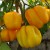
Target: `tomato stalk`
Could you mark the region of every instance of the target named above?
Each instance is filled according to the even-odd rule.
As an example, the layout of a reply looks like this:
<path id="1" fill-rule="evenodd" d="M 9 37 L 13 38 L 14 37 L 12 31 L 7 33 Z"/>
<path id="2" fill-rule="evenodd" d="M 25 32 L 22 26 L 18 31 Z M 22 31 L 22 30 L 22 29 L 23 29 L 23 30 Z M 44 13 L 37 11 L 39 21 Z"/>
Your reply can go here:
<path id="1" fill-rule="evenodd" d="M 20 4 L 20 0 L 15 0 L 15 5 L 17 13 L 18 12 L 19 4 Z"/>
<path id="2" fill-rule="evenodd" d="M 24 0 L 22 0 L 23 4 L 23 6 L 20 2 L 20 7 L 22 18 L 24 22 L 25 25 L 28 25 L 29 24 L 26 19 L 25 16 L 25 5 L 23 1 Z"/>

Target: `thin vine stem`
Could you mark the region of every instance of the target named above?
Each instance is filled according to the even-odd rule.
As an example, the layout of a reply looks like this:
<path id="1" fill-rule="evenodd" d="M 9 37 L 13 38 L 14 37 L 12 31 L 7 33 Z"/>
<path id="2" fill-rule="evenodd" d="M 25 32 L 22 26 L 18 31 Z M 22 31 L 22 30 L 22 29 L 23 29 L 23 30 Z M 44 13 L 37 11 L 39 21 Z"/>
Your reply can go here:
<path id="1" fill-rule="evenodd" d="M 22 0 L 23 4 L 23 8 L 21 3 L 20 2 L 20 7 L 22 18 L 26 26 L 27 24 L 28 26 L 28 23 L 25 17 L 25 5 L 23 1 Z"/>
<path id="2" fill-rule="evenodd" d="M 15 0 L 15 5 L 17 13 L 18 12 L 19 4 L 20 4 L 20 0 Z"/>
<path id="3" fill-rule="evenodd" d="M 28 6 L 31 7 L 33 6 L 27 4 L 22 0 L 23 4 Z"/>
<path id="4" fill-rule="evenodd" d="M 50 2 L 49 4 L 47 0 L 44 1 L 47 3 L 45 3 L 50 10 Z"/>

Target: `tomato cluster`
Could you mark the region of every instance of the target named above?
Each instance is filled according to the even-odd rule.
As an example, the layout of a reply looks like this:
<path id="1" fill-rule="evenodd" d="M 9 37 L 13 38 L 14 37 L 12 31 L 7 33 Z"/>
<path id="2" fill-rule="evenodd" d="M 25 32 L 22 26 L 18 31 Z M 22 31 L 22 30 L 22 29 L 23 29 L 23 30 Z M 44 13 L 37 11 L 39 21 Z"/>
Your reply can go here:
<path id="1" fill-rule="evenodd" d="M 45 24 L 49 22 L 50 20 L 50 10 L 42 6 L 38 5 L 32 8 L 28 8 L 30 9 L 25 10 L 25 17 L 29 24 L 29 25 L 26 26 L 25 24 L 23 25 L 22 25 L 24 20 L 22 18 L 21 14 L 18 13 L 13 11 L 11 12 L 5 13 L 3 17 L 4 23 L 6 27 L 6 28 L 3 29 L 0 34 L 2 42 L 3 41 L 13 41 L 17 39 L 20 45 L 21 46 L 26 48 L 38 46 L 41 42 L 42 40 L 42 36 L 40 31 L 39 28 L 42 28 L 44 25 Z"/>

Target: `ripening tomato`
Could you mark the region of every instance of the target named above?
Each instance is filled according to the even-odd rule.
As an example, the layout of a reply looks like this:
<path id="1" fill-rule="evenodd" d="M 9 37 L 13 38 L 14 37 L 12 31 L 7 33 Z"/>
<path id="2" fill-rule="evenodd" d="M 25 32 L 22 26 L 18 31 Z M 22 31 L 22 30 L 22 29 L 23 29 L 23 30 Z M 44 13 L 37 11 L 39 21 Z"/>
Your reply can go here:
<path id="1" fill-rule="evenodd" d="M 9 13 L 5 13 L 4 18 L 3 16 L 4 22 L 5 24 L 8 29 L 19 29 L 21 26 L 22 22 L 22 18 L 20 14 L 16 12 L 7 12 Z"/>
<path id="2" fill-rule="evenodd" d="M 17 30 L 13 30 L 3 29 L 0 34 L 2 42 L 3 41 L 12 41 L 16 39 L 16 36 Z"/>
<path id="3" fill-rule="evenodd" d="M 33 25 L 37 27 L 38 28 L 42 28 L 44 24 L 45 24 L 49 21 L 49 17 L 47 11 L 45 7 L 38 5 L 34 7 L 26 10 L 25 12 L 25 16 L 29 24 L 33 26 Z"/>
<path id="4" fill-rule="evenodd" d="M 19 43 L 21 47 L 27 48 L 31 48 L 37 46 L 41 43 L 42 37 L 42 36 L 39 30 L 34 26 L 27 25 L 29 26 L 22 26 L 20 30 L 17 32 L 17 36 L 16 36 Z"/>

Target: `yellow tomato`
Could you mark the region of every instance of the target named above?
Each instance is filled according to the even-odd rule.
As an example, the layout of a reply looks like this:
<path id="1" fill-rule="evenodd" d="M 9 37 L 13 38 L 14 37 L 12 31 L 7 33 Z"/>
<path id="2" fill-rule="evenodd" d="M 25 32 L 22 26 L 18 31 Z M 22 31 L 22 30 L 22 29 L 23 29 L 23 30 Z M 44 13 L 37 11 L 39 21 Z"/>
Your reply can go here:
<path id="1" fill-rule="evenodd" d="M 16 12 L 7 12 L 9 13 L 5 13 L 4 18 L 3 16 L 4 22 L 5 24 L 8 29 L 19 29 L 21 26 L 22 22 L 22 18 L 20 14 Z"/>
<path id="2" fill-rule="evenodd" d="M 26 26 L 22 26 L 21 28 L 17 33 L 17 39 L 21 47 L 27 48 L 32 47 L 38 46 L 41 42 L 42 38 L 42 36 L 39 30 L 34 26 L 28 26 L 30 25 Z"/>

